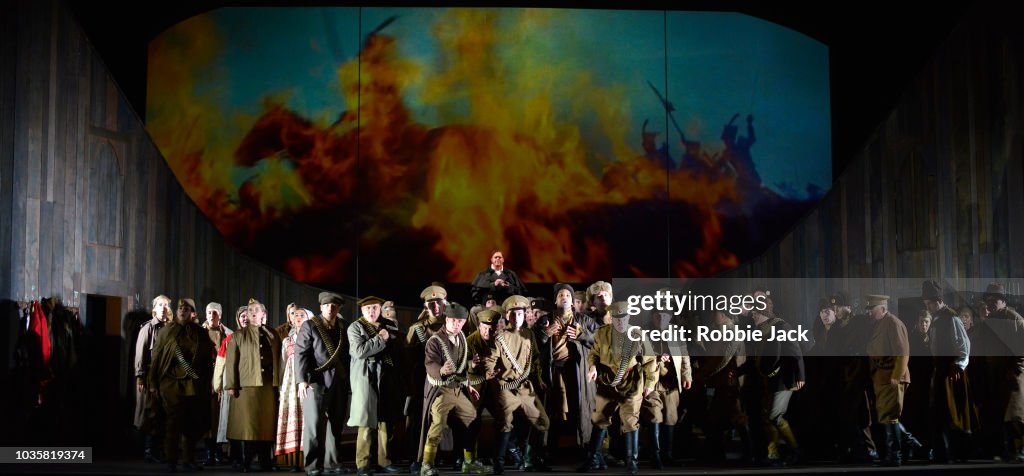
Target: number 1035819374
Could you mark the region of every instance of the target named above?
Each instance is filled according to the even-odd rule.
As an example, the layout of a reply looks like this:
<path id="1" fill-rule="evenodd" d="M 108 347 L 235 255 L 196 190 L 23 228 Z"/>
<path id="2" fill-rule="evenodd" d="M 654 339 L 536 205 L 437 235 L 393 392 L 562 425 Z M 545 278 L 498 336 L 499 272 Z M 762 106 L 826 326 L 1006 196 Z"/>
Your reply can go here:
<path id="1" fill-rule="evenodd" d="M 92 463 L 91 448 L 29 448 L 5 447 L 0 449 L 0 463 Z"/>

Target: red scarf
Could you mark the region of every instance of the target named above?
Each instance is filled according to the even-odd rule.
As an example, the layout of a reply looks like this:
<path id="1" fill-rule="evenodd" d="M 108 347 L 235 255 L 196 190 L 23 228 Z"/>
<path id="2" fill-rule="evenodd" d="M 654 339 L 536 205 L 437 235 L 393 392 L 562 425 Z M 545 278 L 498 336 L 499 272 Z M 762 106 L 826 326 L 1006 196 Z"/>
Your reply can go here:
<path id="1" fill-rule="evenodd" d="M 29 332 L 36 334 L 39 340 L 42 359 L 42 366 L 47 376 L 43 378 L 39 381 L 39 389 L 38 402 L 42 403 L 45 388 L 52 378 L 49 370 L 49 365 L 52 353 L 52 344 L 49 329 L 49 324 L 40 302 L 34 300 L 32 314 L 30 318 Z"/>

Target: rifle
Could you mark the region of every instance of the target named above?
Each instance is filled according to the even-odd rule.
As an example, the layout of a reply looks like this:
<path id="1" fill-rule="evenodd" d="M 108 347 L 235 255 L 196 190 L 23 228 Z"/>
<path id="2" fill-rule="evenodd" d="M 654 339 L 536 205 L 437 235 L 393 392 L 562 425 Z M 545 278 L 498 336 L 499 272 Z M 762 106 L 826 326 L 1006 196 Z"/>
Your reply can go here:
<path id="1" fill-rule="evenodd" d="M 671 102 L 668 101 L 652 83 L 648 79 L 647 83 L 664 107 L 673 125 L 680 136 L 682 142 L 686 142 L 685 135 L 672 114 L 675 109 Z"/>

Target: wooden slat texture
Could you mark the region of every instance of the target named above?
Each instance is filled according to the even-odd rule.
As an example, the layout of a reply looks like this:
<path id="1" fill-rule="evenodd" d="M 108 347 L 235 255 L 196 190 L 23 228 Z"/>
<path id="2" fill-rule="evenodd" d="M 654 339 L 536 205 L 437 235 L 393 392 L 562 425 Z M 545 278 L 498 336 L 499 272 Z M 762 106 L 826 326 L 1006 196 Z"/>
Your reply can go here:
<path id="1" fill-rule="evenodd" d="M 0 221 L 0 262 L 7 264 L 6 268 L 0 271 L 0 298 L 8 297 L 16 295 L 12 289 L 15 266 L 11 255 L 12 245 L 12 214 L 15 207 L 13 191 L 13 175 L 15 131 L 16 71 L 17 65 L 15 61 L 5 60 L 15 57 L 18 43 L 18 34 L 17 21 L 20 17 L 20 3 L 13 3 L 5 8 L 5 15 L 0 15 L 0 58 L 5 58 L 0 63 L 0 205 Z"/>
<path id="2" fill-rule="evenodd" d="M 18 60 L 0 65 L 0 196 L 5 206 L 0 213 L 0 256 L 11 265 L 0 278 L 0 297 L 25 298 L 34 287 L 36 295 L 102 294 L 122 297 L 124 312 L 135 306 L 135 295 L 145 307 L 156 294 L 199 297 L 201 306 L 214 299 L 230 309 L 254 296 L 265 301 L 275 324 L 283 321 L 283 306 L 293 300 L 315 309 L 317 289 L 302 285 L 244 256 L 229 246 L 186 196 L 139 121 L 70 16 L 55 2 L 19 3 L 3 21 L 3 57 Z"/>

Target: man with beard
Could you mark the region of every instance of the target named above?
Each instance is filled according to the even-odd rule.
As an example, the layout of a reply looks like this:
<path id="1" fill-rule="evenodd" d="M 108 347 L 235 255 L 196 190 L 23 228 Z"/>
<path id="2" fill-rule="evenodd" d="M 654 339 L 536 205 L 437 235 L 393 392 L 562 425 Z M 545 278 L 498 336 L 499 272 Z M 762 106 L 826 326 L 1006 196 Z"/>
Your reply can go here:
<path id="1" fill-rule="evenodd" d="M 644 354 L 655 357 L 657 381 L 654 391 L 644 399 L 641 410 L 641 416 L 651 425 L 651 451 L 652 465 L 657 469 L 663 469 L 663 462 L 671 465 L 676 464 L 673 457 L 674 429 L 679 419 L 680 394 L 682 390 L 690 390 L 693 381 L 689 355 L 685 341 L 648 341 L 644 340 Z M 654 330 L 667 330 L 671 322 L 672 316 L 670 312 L 653 311 L 653 323 Z M 664 430 L 664 445 L 662 445 L 662 430 Z"/>
<path id="2" fill-rule="evenodd" d="M 653 392 L 657 381 L 655 359 L 650 356 L 644 356 L 641 343 L 630 339 L 626 334 L 629 327 L 628 306 L 623 302 L 616 302 L 605 308 L 613 323 L 599 328 L 594 338 L 595 344 L 588 357 L 588 380 L 597 382 L 595 410 L 592 415 L 593 431 L 590 441 L 590 458 L 576 471 L 585 472 L 599 469 L 602 463 L 601 446 L 613 416 L 618 414 L 625 443 L 626 469 L 629 474 L 638 474 L 637 456 L 639 417 L 642 400 Z"/>
<path id="3" fill-rule="evenodd" d="M 487 294 L 492 294 L 497 302 L 502 302 L 510 296 L 525 294 L 526 290 L 522 282 L 514 271 L 505 268 L 503 252 L 495 250 L 491 255 L 489 268 L 478 273 L 472 284 L 471 293 L 474 302 L 480 303 L 484 302 L 483 297 Z"/>
<path id="4" fill-rule="evenodd" d="M 275 391 L 281 381 L 281 344 L 276 332 L 266 326 L 267 315 L 265 305 L 251 298 L 248 305 L 249 325 L 234 335 L 228 344 L 225 367 L 225 388 L 233 399 L 229 412 L 229 438 L 241 441 L 243 457 L 242 472 L 248 471 L 253 457 L 257 457 L 262 471 L 269 471 L 272 466 L 272 443 L 276 436 L 276 400 Z"/>
<path id="5" fill-rule="evenodd" d="M 302 403 L 303 417 L 303 449 L 306 473 L 310 475 L 319 475 L 325 468 L 342 470 L 338 445 L 345 421 L 349 388 L 349 355 L 347 335 L 339 312 L 344 300 L 339 294 L 323 291 L 319 296 L 321 315 L 306 320 L 300 328 L 295 345 L 295 370 L 299 398 Z"/>
<path id="6" fill-rule="evenodd" d="M 404 407 L 404 414 L 406 418 L 406 434 L 411 436 L 423 433 L 420 425 L 422 421 L 424 395 L 426 376 L 426 370 L 422 363 L 425 351 L 425 345 L 429 338 L 444 326 L 447 304 L 447 292 L 443 287 L 433 284 L 422 290 L 420 297 L 424 302 L 419 318 L 410 327 L 406 338 L 407 368 L 411 369 L 411 395 Z M 418 444 L 418 440 L 410 437 L 407 441 L 407 455 L 413 456 L 410 472 L 419 472 L 419 463 L 423 457 L 422 446 Z"/>
<path id="7" fill-rule="evenodd" d="M 351 405 L 347 425 L 359 428 L 356 444 L 356 462 L 359 476 L 368 476 L 374 473 L 370 465 L 372 444 L 377 443 L 377 464 L 389 473 L 397 473 L 403 470 L 392 465 L 389 457 L 390 435 L 396 426 L 399 406 L 404 402 L 407 390 L 396 368 L 403 350 L 397 322 L 380 316 L 383 300 L 372 295 L 357 301 L 363 317 L 349 325 L 347 332 L 351 359 L 350 379 L 352 391 Z"/>
<path id="8" fill-rule="evenodd" d="M 479 400 L 480 394 L 469 382 L 468 370 L 470 363 L 468 343 L 461 331 L 469 313 L 463 306 L 452 306 L 451 311 L 444 316 L 444 326 L 428 339 L 424 348 L 424 365 L 426 373 L 426 382 L 422 428 L 426 429 L 422 436 L 422 459 L 419 475 L 424 476 L 436 476 L 441 473 L 434 466 L 436 455 L 441 443 L 443 432 L 448 426 L 450 416 L 455 418 L 455 425 L 451 428 L 455 436 L 455 449 L 468 447 L 465 436 L 477 413 L 473 401 Z"/>
<path id="9" fill-rule="evenodd" d="M 185 472 L 201 469 L 193 462 L 193 452 L 197 441 L 208 427 L 210 391 L 214 361 L 214 348 L 207 334 L 201 326 L 191 320 L 195 307 L 192 299 L 180 299 L 178 304 L 174 321 L 161 332 L 154 349 L 151 369 L 147 376 L 150 389 L 156 389 L 156 396 L 160 401 L 166 415 L 166 429 L 165 452 L 168 469 L 176 473 L 179 447 L 183 448 L 181 458 Z"/>
<path id="10" fill-rule="evenodd" d="M 970 343 L 965 329 L 957 314 L 944 303 L 941 285 L 936 281 L 924 281 L 922 285 L 922 299 L 933 320 L 928 333 L 933 366 L 931 376 L 929 406 L 933 428 L 933 444 L 940 461 L 948 462 L 953 459 L 962 462 L 967 461 L 967 436 L 972 432 L 976 423 L 969 397 L 966 370 L 969 361 Z"/>
<path id="11" fill-rule="evenodd" d="M 163 432 L 164 422 L 164 416 L 159 404 L 153 396 L 157 388 L 147 386 L 147 375 L 151 367 L 153 350 L 159 334 L 166 324 L 171 321 L 170 298 L 164 295 L 159 295 L 152 300 L 152 319 L 141 326 L 137 339 L 134 363 L 137 391 L 134 424 L 139 431 L 145 435 L 144 450 L 144 458 L 147 463 L 160 463 L 163 461 L 158 457 L 159 449 L 158 443 Z"/>
<path id="12" fill-rule="evenodd" d="M 559 439 L 570 427 L 579 448 L 588 444 L 592 429 L 591 417 L 595 395 L 595 385 L 586 378 L 586 367 L 587 357 L 593 346 L 593 331 L 596 327 L 590 317 L 574 309 L 575 292 L 570 284 L 558 283 L 554 287 L 556 311 L 542 318 L 535 324 L 540 331 L 536 333 L 539 348 L 542 378 L 547 387 L 546 410 L 550 420 L 548 443 L 548 455 L 556 455 L 559 448 Z"/>

